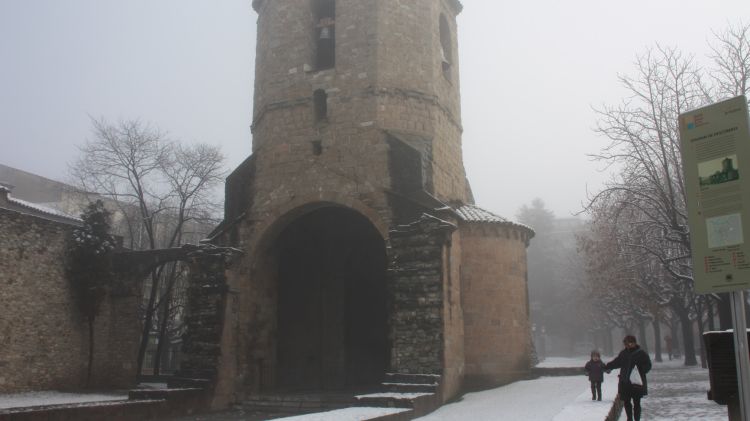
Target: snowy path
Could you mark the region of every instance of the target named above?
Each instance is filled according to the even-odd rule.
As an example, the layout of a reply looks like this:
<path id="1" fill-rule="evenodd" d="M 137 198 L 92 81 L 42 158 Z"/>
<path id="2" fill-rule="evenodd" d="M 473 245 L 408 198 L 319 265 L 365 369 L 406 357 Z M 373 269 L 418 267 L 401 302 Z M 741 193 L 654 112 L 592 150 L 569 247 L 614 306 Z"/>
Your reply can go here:
<path id="1" fill-rule="evenodd" d="M 521 381 L 498 388 L 464 395 L 459 401 L 443 406 L 436 411 L 417 420 L 424 421 L 463 421 L 468 417 L 477 421 L 507 420 L 522 421 L 602 421 L 612 405 L 616 390 L 617 379 L 615 375 L 606 376 L 603 388 L 603 401 L 592 401 L 587 377 L 582 376 L 548 377 L 526 381 Z"/>

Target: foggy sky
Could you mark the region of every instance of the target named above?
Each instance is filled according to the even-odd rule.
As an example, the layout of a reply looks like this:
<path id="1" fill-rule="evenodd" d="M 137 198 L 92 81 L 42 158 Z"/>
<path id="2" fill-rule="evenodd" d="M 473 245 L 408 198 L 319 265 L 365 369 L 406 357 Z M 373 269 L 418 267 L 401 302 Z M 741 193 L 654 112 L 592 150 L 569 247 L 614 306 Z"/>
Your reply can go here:
<path id="1" fill-rule="evenodd" d="M 256 19 L 249 0 L 0 0 L 0 163 L 55 179 L 65 180 L 67 165 L 78 154 L 75 146 L 90 137 L 90 116 L 112 120 L 137 118 L 158 125 L 176 139 L 220 144 L 228 157 L 227 168 L 231 170 L 249 155 Z M 525 1 L 463 0 L 464 12 L 458 17 L 464 156 L 466 168 L 478 205 L 511 218 L 522 204 L 540 196 L 557 216 L 568 216 L 579 210 L 587 190 L 597 190 L 607 175 L 585 156 L 607 144 L 591 130 L 597 124 L 592 106 L 618 102 L 625 93 L 617 84 L 616 75 L 632 73 L 635 55 L 658 42 L 703 57 L 711 29 L 721 30 L 729 23 L 750 20 L 750 0 L 642 0 L 627 2 L 594 1 Z"/>

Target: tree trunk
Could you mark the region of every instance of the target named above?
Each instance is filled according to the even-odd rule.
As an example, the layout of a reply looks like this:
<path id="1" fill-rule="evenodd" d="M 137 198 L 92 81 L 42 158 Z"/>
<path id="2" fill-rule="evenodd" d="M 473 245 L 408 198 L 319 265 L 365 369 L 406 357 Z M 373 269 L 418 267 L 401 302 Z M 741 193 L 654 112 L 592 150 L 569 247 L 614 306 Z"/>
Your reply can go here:
<path id="1" fill-rule="evenodd" d="M 653 322 L 654 339 L 654 343 L 655 361 L 658 362 L 663 362 L 662 358 L 661 343 L 662 339 L 661 337 L 660 320 L 657 316 Z"/>
<path id="2" fill-rule="evenodd" d="M 697 362 L 694 344 L 692 326 L 692 322 L 689 318 L 688 312 L 684 310 L 677 312 L 682 329 L 683 346 L 684 356 L 684 366 L 696 366 Z"/>
<path id="3" fill-rule="evenodd" d="M 142 331 L 137 361 L 137 375 L 141 375 L 146 351 L 149 341 L 150 333 L 152 325 L 153 315 L 156 309 L 153 308 L 156 298 L 158 290 L 158 278 L 155 273 L 152 273 L 152 283 L 148 302 L 144 319 L 144 323 Z"/>
<path id="4" fill-rule="evenodd" d="M 702 319 L 701 315 L 699 314 L 698 324 L 699 336 L 700 340 L 699 341 L 699 346 L 701 366 L 703 369 L 707 368 L 706 353 L 704 342 L 702 339 L 703 338 L 703 334 L 705 330 L 703 326 Z M 707 306 L 709 310 L 711 306 Z"/>
<path id="5" fill-rule="evenodd" d="M 611 329 L 607 329 L 605 333 L 605 347 L 604 351 L 605 351 L 607 355 L 613 355 L 613 342 L 612 333 Z"/>
<path id="6" fill-rule="evenodd" d="M 714 303 L 714 299 L 710 296 L 706 296 L 706 305 L 708 328 L 709 331 L 715 331 Z"/>
<path id="7" fill-rule="evenodd" d="M 640 321 L 638 324 L 638 329 L 640 338 L 639 339 L 640 343 L 639 344 L 642 349 L 648 354 L 649 353 L 649 349 L 647 341 L 646 332 L 646 325 L 645 321 Z"/>
<path id="8" fill-rule="evenodd" d="M 673 355 L 678 356 L 676 355 L 681 355 L 682 352 L 679 339 L 679 334 L 678 330 L 679 323 L 674 316 L 670 322 L 670 330 L 671 334 L 672 342 Z"/>
<path id="9" fill-rule="evenodd" d="M 94 318 L 89 316 L 88 321 L 89 340 L 88 359 L 88 363 L 86 383 L 86 387 L 90 387 L 91 383 L 92 372 L 94 359 Z"/>
<path id="10" fill-rule="evenodd" d="M 172 297 L 171 291 L 172 290 L 171 285 L 165 293 L 165 295 L 162 299 L 162 315 L 159 321 L 160 326 L 159 327 L 158 341 L 155 355 L 154 356 L 154 360 L 153 375 L 160 375 L 161 365 L 161 361 L 164 347 L 169 341 L 167 330 Z"/>

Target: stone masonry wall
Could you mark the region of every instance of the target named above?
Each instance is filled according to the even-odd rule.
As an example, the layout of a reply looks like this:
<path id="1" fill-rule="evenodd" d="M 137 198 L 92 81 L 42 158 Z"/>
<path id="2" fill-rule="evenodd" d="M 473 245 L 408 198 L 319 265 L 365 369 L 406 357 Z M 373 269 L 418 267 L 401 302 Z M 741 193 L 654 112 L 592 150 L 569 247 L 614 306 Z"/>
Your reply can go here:
<path id="1" fill-rule="evenodd" d="M 88 329 L 75 304 L 63 270 L 66 241 L 73 227 L 41 218 L 0 208 L 0 345 L 0 393 L 54 389 L 58 390 L 79 389 L 84 386 L 88 354 Z M 95 324 L 95 363 L 93 371 L 93 386 L 122 388 L 132 386 L 135 381 L 135 361 L 139 332 L 135 297 L 131 288 L 124 288 L 117 295 L 111 294 L 107 296 Z"/>
<path id="2" fill-rule="evenodd" d="M 182 345 L 182 359 L 176 376 L 188 379 L 199 379 L 212 381 L 216 378 L 221 352 L 221 342 L 225 316 L 226 294 L 228 290 L 224 273 L 225 264 L 222 256 L 212 256 L 193 260 L 190 266 L 190 276 L 187 294 L 187 307 L 188 311 L 185 318 L 185 332 Z"/>
<path id="3" fill-rule="evenodd" d="M 389 287 L 392 300 L 390 314 L 390 336 L 392 341 L 391 362 L 391 371 L 400 373 L 419 374 L 443 374 L 444 357 L 443 292 L 444 248 L 456 226 L 425 214 L 420 220 L 412 224 L 400 226 L 390 232 L 391 247 L 389 270 Z"/>
<path id="4" fill-rule="evenodd" d="M 531 351 L 529 333 L 528 301 L 526 282 L 526 234 L 516 227 L 485 223 L 460 224 L 463 255 L 461 271 L 462 283 L 461 299 L 464 312 L 466 369 L 466 383 L 470 386 L 484 386 L 503 383 L 516 379 L 528 370 Z"/>

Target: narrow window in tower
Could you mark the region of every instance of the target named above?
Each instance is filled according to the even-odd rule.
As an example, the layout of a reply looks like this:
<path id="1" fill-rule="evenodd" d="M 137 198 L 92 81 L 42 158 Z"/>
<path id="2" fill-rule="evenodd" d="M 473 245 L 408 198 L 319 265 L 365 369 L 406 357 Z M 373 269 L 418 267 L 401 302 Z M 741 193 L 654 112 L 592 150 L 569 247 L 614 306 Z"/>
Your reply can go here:
<path id="1" fill-rule="evenodd" d="M 312 151 L 313 155 L 317 156 L 321 155 L 323 151 L 322 146 L 322 141 L 320 140 L 316 140 L 312 141 Z"/>
<path id="2" fill-rule="evenodd" d="M 445 15 L 441 14 L 439 23 L 441 64 L 444 77 L 449 80 L 451 79 L 452 53 L 452 38 L 449 25 Z"/>
<path id="3" fill-rule="evenodd" d="M 328 116 L 327 95 L 324 89 L 319 89 L 314 91 L 313 95 L 314 113 L 315 123 L 327 122 Z"/>
<path id="4" fill-rule="evenodd" d="M 313 0 L 313 9 L 315 20 L 315 24 L 316 50 L 315 54 L 316 70 L 321 70 L 335 67 L 335 0 Z"/>

